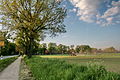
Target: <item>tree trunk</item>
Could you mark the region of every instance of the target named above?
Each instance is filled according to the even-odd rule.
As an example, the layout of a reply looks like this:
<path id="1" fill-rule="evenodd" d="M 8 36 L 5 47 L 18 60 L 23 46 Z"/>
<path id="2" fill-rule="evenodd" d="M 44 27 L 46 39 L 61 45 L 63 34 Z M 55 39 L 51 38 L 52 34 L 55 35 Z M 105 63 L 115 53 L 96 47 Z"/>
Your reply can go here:
<path id="1" fill-rule="evenodd" d="M 30 38 L 29 46 L 27 54 L 28 58 L 31 58 L 32 56 L 33 49 L 33 45 L 34 39 L 32 38 Z"/>

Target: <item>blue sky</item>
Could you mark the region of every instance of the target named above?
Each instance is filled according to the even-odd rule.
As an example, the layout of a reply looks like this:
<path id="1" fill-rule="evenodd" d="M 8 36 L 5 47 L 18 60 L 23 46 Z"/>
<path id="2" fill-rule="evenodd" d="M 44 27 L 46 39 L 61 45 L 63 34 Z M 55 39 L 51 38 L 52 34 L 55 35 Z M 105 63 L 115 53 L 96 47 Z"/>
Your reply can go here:
<path id="1" fill-rule="evenodd" d="M 120 25 L 120 2 L 119 0 L 64 0 L 62 4 L 63 6 L 63 7 L 67 8 L 68 12 L 66 13 L 68 14 L 66 18 L 65 19 L 64 23 L 66 26 L 67 33 L 65 33 L 53 38 L 49 37 L 46 37 L 44 41 L 40 42 L 42 43 L 46 43 L 53 42 L 58 44 L 73 45 L 71 44 L 78 45 L 89 45 L 92 47 L 100 48 L 104 48 L 111 47 L 111 46 L 115 47 L 115 48 L 120 50 Z M 90 3 L 89 5 L 90 1 L 92 2 L 91 5 Z"/>

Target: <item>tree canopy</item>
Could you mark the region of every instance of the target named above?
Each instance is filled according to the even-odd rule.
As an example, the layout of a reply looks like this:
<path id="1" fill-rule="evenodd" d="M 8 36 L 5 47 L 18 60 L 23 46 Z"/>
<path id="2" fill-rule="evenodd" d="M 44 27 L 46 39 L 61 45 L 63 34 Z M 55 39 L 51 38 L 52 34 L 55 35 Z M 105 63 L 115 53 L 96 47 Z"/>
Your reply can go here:
<path id="1" fill-rule="evenodd" d="M 19 46 L 23 46 L 24 50 L 25 48 L 25 52 L 27 55 L 31 55 L 33 49 L 34 43 L 36 43 L 38 42 L 45 37 L 46 34 L 48 34 L 52 36 L 56 36 L 59 33 L 64 33 L 66 32 L 65 27 L 65 25 L 63 24 L 65 16 L 66 16 L 66 9 L 61 7 L 60 4 L 62 2 L 55 0 L 1 0 L 0 12 L 2 16 L 1 21 L 0 23 L 6 27 L 7 27 L 9 31 L 14 32 L 16 36 L 15 35 L 15 40 L 17 40 L 17 43 L 22 44 Z"/>

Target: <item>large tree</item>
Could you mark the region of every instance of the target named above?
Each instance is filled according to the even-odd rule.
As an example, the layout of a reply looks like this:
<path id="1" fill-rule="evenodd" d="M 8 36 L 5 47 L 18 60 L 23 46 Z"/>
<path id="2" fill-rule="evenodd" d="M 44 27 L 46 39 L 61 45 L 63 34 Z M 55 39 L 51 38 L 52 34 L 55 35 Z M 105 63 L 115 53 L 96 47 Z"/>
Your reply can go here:
<path id="1" fill-rule="evenodd" d="M 66 32 L 65 29 L 65 25 L 63 24 L 65 16 L 66 16 L 66 9 L 61 7 L 60 2 L 60 0 L 1 0 L 0 12 L 3 17 L 2 16 L 1 23 L 4 25 L 8 27 L 9 31 L 16 33 L 16 37 L 15 37 L 19 42 L 22 39 L 24 45 L 22 45 L 24 48 L 26 53 L 30 58 L 33 50 L 34 43 L 40 41 L 41 37 L 41 33 L 43 37 L 43 35 L 49 34 L 53 36 L 57 35 L 58 33 L 62 33 Z"/>

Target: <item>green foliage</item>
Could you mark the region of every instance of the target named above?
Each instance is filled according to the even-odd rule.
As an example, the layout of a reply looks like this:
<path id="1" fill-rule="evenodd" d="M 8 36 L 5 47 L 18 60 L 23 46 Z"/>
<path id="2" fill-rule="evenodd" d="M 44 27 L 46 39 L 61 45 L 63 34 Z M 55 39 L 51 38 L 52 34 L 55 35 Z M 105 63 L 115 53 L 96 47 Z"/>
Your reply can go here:
<path id="1" fill-rule="evenodd" d="M 39 43 L 39 41 L 43 40 L 45 36 L 46 35 L 55 36 L 59 34 L 60 33 L 66 33 L 65 26 L 63 23 L 66 16 L 66 9 L 61 7 L 60 4 L 60 2 L 55 0 L 2 0 L 0 4 L 0 12 L 2 16 L 0 24 L 4 25 L 9 28 L 10 31 L 15 33 L 15 39 L 19 41 L 18 42 L 19 46 L 17 47 L 21 47 L 24 49 L 20 49 L 24 52 L 30 57 L 33 52 L 34 52 L 33 50 L 35 49 L 36 43 Z"/>
<path id="2" fill-rule="evenodd" d="M 10 39 L 10 35 L 7 35 L 8 32 L 6 31 L 0 31 L 0 36 L 1 40 L 5 41 L 4 42 L 4 46 L 1 46 L 0 53 L 0 55 L 15 55 L 16 53 L 16 49 L 15 51 L 16 45 L 15 44 L 10 42 L 10 41 L 7 40 Z M 3 38 L 3 39 L 2 40 L 2 38 Z"/>
<path id="3" fill-rule="evenodd" d="M 57 46 L 58 53 L 62 53 L 63 54 L 67 53 L 68 50 L 68 46 L 60 44 Z"/>
<path id="4" fill-rule="evenodd" d="M 18 58 L 16 57 L 11 57 L 13 58 L 9 58 L 1 60 L 0 61 L 0 72 L 10 64 Z"/>
<path id="5" fill-rule="evenodd" d="M 44 43 L 40 45 L 40 47 L 39 51 L 43 49 L 45 50 L 45 48 L 48 52 L 48 54 L 67 54 L 68 52 L 69 46 L 64 45 L 60 44 L 58 45 L 55 43 L 51 43 L 51 41 L 48 45 L 48 46 Z"/>
<path id="6" fill-rule="evenodd" d="M 103 52 L 108 53 L 113 53 L 118 51 L 113 47 L 108 47 L 110 48 L 105 48 L 103 51 Z"/>
<path id="7" fill-rule="evenodd" d="M 45 55 L 46 48 L 39 48 L 37 54 Z"/>
<path id="8" fill-rule="evenodd" d="M 29 67 L 32 73 L 34 78 L 37 80 L 120 80 L 120 75 L 118 74 L 106 71 L 106 70 L 103 66 L 93 65 L 85 65 L 87 66 L 83 65 L 85 66 L 81 65 L 69 64 L 62 60 L 56 59 L 51 59 L 36 57 L 34 57 L 30 59 L 25 58 L 25 61 Z"/>
<path id="9" fill-rule="evenodd" d="M 16 47 L 15 43 L 13 43 L 9 42 L 6 38 L 5 41 L 5 47 L 4 45 L 1 49 L 1 54 L 0 55 L 4 55 L 2 56 L 9 55 L 17 55 L 18 53 L 16 51 Z"/>
<path id="10" fill-rule="evenodd" d="M 56 43 L 49 43 L 48 46 L 48 50 L 50 54 L 55 53 L 57 53 L 57 47 Z"/>
<path id="11" fill-rule="evenodd" d="M 77 53 L 86 53 L 86 54 L 91 52 L 91 47 L 88 45 L 78 45 L 78 47 L 77 45 L 75 49 Z"/>

